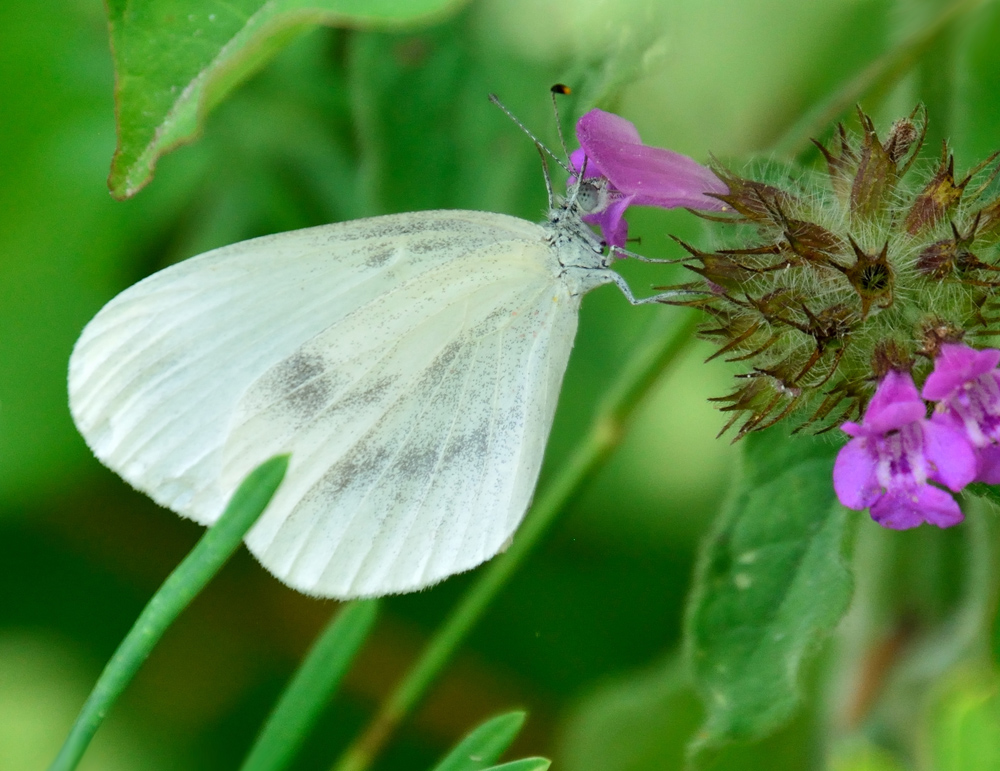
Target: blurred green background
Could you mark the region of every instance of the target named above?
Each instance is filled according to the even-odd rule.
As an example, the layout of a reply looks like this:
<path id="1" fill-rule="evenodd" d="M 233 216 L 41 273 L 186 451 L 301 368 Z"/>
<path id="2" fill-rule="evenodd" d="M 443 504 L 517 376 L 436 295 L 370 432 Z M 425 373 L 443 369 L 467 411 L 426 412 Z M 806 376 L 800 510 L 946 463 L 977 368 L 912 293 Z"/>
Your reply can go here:
<path id="1" fill-rule="evenodd" d="M 115 143 L 114 83 L 105 12 L 95 0 L 60 0 L 43 4 L 0 3 L 0 769 L 42 769 L 51 760 L 101 667 L 152 592 L 198 538 L 201 529 L 138 496 L 92 458 L 70 421 L 65 394 L 66 362 L 84 323 L 115 293 L 156 269 L 211 248 L 257 235 L 380 213 L 444 207 L 481 209 L 540 219 L 545 193 L 536 155 L 529 141 L 485 97 L 494 91 L 527 125 L 556 146 L 547 88 L 558 80 L 576 88 L 563 116 L 567 124 L 596 102 L 635 121 L 645 141 L 705 159 L 764 155 L 802 115 L 915 29 L 941 3 L 880 0 L 756 0 L 478 0 L 435 23 L 393 33 L 320 28 L 304 33 L 208 116 L 201 139 L 160 159 L 155 180 L 128 203 L 111 200 L 105 182 Z M 737 455 L 727 439 L 714 439 L 724 420 L 705 399 L 726 392 L 730 372 L 697 343 L 658 387 L 614 460 L 586 489 L 494 606 L 432 695 L 377 766 L 381 769 L 422 769 L 480 719 L 515 706 L 530 712 L 514 754 L 543 754 L 564 771 L 681 769 L 682 747 L 697 726 L 699 707 L 678 680 L 675 657 L 695 549 L 724 494 Z M 278 584 L 243 551 L 170 631 L 99 734 L 81 769 L 235 769 L 288 675 L 336 604 L 305 598 Z M 295 768 L 325 769 L 413 659 L 471 579 L 462 575 L 420 594 L 390 598 L 371 639 Z M 922 97 L 945 113 L 963 168 L 1000 143 L 1000 13 L 987 4 L 952 34 L 950 53 L 961 73 L 950 92 L 922 89 L 920 65 L 870 105 L 883 124 Z M 587 296 L 543 475 L 543 484 L 585 430 L 593 407 L 652 317 L 674 309 L 630 307 L 612 286 Z M 730 768 L 823 768 L 813 731 L 818 705 L 765 745 L 732 752 Z M 684 212 L 632 211 L 629 224 L 649 257 L 680 256 L 668 233 L 696 242 L 706 237 L 700 222 Z M 870 746 L 849 746 L 833 768 L 894 769 L 897 761 Z M 622 265 L 636 292 L 681 278 L 676 266 Z M 954 681 L 959 701 L 984 682 L 967 672 Z M 974 704 L 995 710 L 995 689 Z"/>

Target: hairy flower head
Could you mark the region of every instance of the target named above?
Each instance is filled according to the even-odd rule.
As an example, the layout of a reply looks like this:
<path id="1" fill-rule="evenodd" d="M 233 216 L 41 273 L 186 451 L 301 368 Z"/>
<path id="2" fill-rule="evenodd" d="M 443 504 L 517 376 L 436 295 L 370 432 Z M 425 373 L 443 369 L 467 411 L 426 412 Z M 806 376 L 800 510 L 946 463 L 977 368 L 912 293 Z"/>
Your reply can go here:
<path id="1" fill-rule="evenodd" d="M 723 246 L 708 251 L 681 243 L 690 255 L 686 264 L 699 280 L 677 287 L 700 295 L 672 302 L 701 307 L 711 318 L 700 332 L 719 345 L 717 354 L 742 365 L 735 390 L 715 400 L 734 416 L 725 428 L 739 423 L 736 438 L 790 416 L 817 432 L 861 416 L 878 383 L 892 371 L 909 372 L 921 384 L 942 346 L 964 340 L 976 347 L 1000 332 L 995 293 L 1000 284 L 1000 198 L 989 193 L 995 172 L 987 173 L 989 159 L 956 178 L 954 159 L 946 147 L 925 173 L 917 162 L 927 121 L 919 109 L 880 136 L 869 116 L 859 111 L 860 132 L 852 134 L 840 125 L 829 143 L 819 145 L 823 171 L 783 171 L 743 176 L 719 167 L 715 170 L 729 192 L 715 195 L 733 214 L 705 216 L 714 221 Z"/>

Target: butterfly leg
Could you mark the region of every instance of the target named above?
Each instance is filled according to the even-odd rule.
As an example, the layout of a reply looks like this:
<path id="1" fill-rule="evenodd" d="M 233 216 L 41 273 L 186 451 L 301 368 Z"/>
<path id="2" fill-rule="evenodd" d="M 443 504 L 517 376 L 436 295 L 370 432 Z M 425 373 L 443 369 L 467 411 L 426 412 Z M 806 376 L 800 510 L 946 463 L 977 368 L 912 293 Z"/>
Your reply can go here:
<path id="1" fill-rule="evenodd" d="M 636 298 L 624 278 L 618 274 L 612 271 L 608 271 L 611 281 L 616 284 L 630 304 L 635 306 L 653 303 L 659 303 L 679 296 L 704 294 L 702 292 L 682 289 L 665 291 L 645 298 Z"/>

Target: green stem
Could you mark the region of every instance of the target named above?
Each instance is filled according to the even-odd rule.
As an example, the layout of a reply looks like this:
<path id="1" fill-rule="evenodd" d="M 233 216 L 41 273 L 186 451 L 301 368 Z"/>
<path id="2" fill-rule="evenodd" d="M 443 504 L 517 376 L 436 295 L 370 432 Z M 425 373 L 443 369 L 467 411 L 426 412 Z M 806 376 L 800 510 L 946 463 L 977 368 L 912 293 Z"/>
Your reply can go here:
<path id="1" fill-rule="evenodd" d="M 954 95 L 956 59 L 958 51 L 956 30 L 950 26 L 929 49 L 926 56 L 922 58 L 918 71 L 919 85 L 918 98 L 925 105 L 929 119 L 925 145 L 931 153 L 939 151 L 943 141 L 950 139 L 954 128 Z"/>
<path id="2" fill-rule="evenodd" d="M 693 311 L 685 310 L 682 320 L 671 314 L 658 315 L 647 337 L 600 405 L 586 437 L 537 500 L 507 551 L 494 559 L 460 601 L 430 642 L 413 668 L 382 706 L 364 731 L 349 747 L 334 768 L 338 771 L 361 771 L 366 770 L 400 723 L 412 712 L 490 604 L 548 530 L 558 515 L 611 456 L 624 436 L 627 425 L 645 396 L 691 338 L 697 318 Z"/>
<path id="3" fill-rule="evenodd" d="M 234 494 L 222 516 L 202 537 L 191 552 L 169 576 L 149 602 L 104 669 L 75 722 L 58 756 L 50 767 L 50 771 L 72 771 L 78 764 L 91 740 L 111 707 L 127 686 L 166 630 L 220 569 L 239 546 L 243 537 L 264 510 L 283 478 L 288 466 L 288 456 L 277 456 L 260 465 L 243 482 Z"/>
<path id="4" fill-rule="evenodd" d="M 808 147 L 810 138 L 821 135 L 829 126 L 867 94 L 885 91 L 897 82 L 901 76 L 913 68 L 924 54 L 947 34 L 956 20 L 992 0 L 956 0 L 949 4 L 929 22 L 889 51 L 879 57 L 843 86 L 839 91 L 804 114 L 785 134 L 775 146 L 774 151 L 779 156 L 796 157 Z"/>
<path id="5" fill-rule="evenodd" d="M 328 703 L 374 624 L 377 612 L 377 600 L 351 602 L 339 611 L 317 639 L 274 708 L 242 766 L 240 771 L 279 771 L 289 766 L 324 708 Z"/>

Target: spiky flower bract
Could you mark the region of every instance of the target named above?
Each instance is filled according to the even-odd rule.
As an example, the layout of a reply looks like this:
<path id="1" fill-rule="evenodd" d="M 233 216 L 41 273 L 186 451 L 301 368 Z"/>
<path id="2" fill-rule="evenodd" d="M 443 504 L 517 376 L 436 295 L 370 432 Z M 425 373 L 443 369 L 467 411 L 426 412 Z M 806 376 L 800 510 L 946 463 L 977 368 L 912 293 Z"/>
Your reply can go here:
<path id="1" fill-rule="evenodd" d="M 814 431 L 828 430 L 849 419 L 859 419 L 876 386 L 891 371 L 911 372 L 918 383 L 924 380 L 941 345 L 963 340 L 976 347 L 1000 332 L 995 292 L 999 284 L 1000 199 L 987 194 L 996 171 L 986 171 L 992 157 L 956 179 L 954 159 L 945 145 L 938 161 L 923 173 L 917 161 L 926 127 L 926 117 L 919 108 L 880 136 L 870 118 L 859 110 L 860 132 L 852 135 L 840 124 L 828 145 L 818 143 L 825 170 L 742 176 L 717 166 L 715 170 L 730 192 L 715 196 L 732 210 L 732 215 L 703 215 L 717 223 L 727 246 L 706 252 L 682 242 L 690 257 L 686 265 L 701 278 L 680 288 L 702 294 L 677 302 L 702 308 L 712 318 L 700 332 L 719 346 L 717 354 L 746 366 L 734 391 L 715 400 L 734 416 L 725 428 L 739 422 L 736 438 L 791 416 Z"/>

